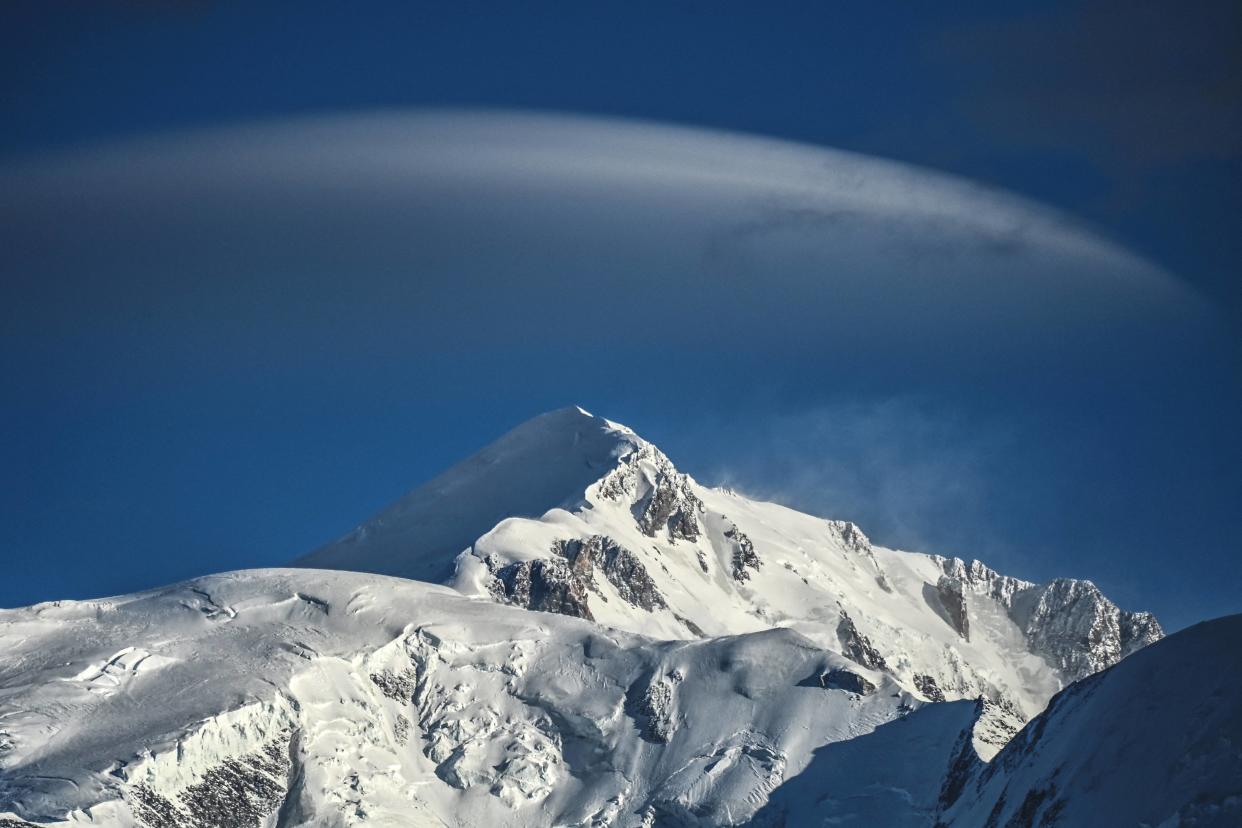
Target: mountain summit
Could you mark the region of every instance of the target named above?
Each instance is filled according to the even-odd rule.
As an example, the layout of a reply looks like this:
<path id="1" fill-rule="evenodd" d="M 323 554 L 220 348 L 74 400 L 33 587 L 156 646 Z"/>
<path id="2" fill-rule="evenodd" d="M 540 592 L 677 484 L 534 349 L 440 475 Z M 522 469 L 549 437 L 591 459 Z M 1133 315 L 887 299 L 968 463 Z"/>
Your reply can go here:
<path id="1" fill-rule="evenodd" d="M 927 701 L 986 698 L 991 706 L 976 735 L 980 753 L 991 755 L 1062 686 L 1112 665 L 1130 652 L 1162 637 L 1161 627 L 1150 614 L 1122 612 L 1090 582 L 1063 579 L 1040 585 L 1000 575 L 978 561 L 902 552 L 877 546 L 853 523 L 819 518 L 700 484 L 629 428 L 573 406 L 536 417 L 399 500 L 340 540 L 300 560 L 297 565 L 371 572 L 448 584 L 469 595 L 540 611 L 570 615 L 651 637 L 679 640 L 789 628 L 853 661 L 863 681 L 874 684 L 883 676 Z"/>
<path id="2" fill-rule="evenodd" d="M 456 555 L 497 524 L 508 517 L 537 517 L 557 506 L 577 506 L 588 486 L 616 465 L 617 457 L 641 442 L 629 429 L 588 413 L 580 407 L 572 406 L 534 417 L 395 502 L 344 537 L 296 561 L 296 565 L 387 574 L 419 580 L 442 581 L 451 575 Z"/>

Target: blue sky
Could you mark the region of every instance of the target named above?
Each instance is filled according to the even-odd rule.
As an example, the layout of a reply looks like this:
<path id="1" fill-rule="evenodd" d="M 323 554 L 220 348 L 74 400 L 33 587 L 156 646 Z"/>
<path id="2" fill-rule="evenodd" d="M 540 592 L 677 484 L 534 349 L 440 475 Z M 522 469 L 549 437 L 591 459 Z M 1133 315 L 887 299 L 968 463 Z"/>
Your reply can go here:
<path id="1" fill-rule="evenodd" d="M 505 269 L 481 257 L 477 294 L 450 298 L 456 312 L 497 319 L 501 301 L 514 310 L 510 336 L 416 336 L 399 312 L 378 316 L 392 285 L 386 259 L 339 248 L 308 265 L 277 254 L 307 228 L 285 220 L 274 243 L 259 204 L 251 233 L 228 226 L 229 251 L 170 233 L 162 243 L 115 250 L 100 239 L 117 207 L 73 213 L 73 228 L 10 194 L 4 212 L 28 239 L 68 237 L 94 253 L 75 270 L 42 271 L 35 257 L 8 260 L 6 290 L 2 545 L 12 564 L 0 590 L 0 606 L 126 591 L 214 570 L 281 563 L 346 530 L 379 507 L 528 416 L 573 402 L 636 427 L 695 475 L 859 522 L 879 541 L 981 559 L 1022 577 L 1089 576 L 1127 608 L 1155 610 L 1171 628 L 1242 608 L 1238 341 L 1242 125 L 1239 12 L 1228 4 L 969 4 L 899 11 L 816 4 L 456 4 L 450 9 L 405 5 L 287 4 L 198 2 L 171 5 L 6 3 L 0 33 L 0 164 L 19 171 L 56 153 L 85 153 L 104 143 L 240 124 L 431 106 L 552 110 L 750 132 L 918 164 L 1042 201 L 1175 276 L 1212 306 L 1212 321 L 1168 325 L 1155 335 L 1037 336 L 1011 355 L 990 332 L 964 328 L 929 359 L 925 342 L 894 336 L 892 349 L 773 334 L 761 349 L 735 331 L 710 343 L 624 342 L 572 335 L 601 321 L 566 318 L 566 338 L 526 337 L 520 319 L 554 320 Z M 607 295 L 607 322 L 626 309 L 622 278 L 604 268 L 580 277 L 572 308 Z M 893 332 L 919 311 L 900 295 L 873 307 L 876 331 Z M 775 297 L 746 324 L 768 332 L 799 310 Z"/>

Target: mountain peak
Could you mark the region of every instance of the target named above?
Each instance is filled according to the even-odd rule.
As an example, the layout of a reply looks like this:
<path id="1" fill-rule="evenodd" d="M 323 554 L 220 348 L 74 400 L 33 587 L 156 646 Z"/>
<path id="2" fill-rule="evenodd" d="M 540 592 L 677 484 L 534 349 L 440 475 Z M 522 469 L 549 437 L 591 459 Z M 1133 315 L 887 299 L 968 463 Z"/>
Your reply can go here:
<path id="1" fill-rule="evenodd" d="M 649 444 L 625 426 L 597 416 L 574 404 L 531 418 L 384 509 L 345 536 L 294 562 L 299 566 L 392 574 L 419 580 L 442 581 L 451 576 L 456 556 L 499 522 L 510 517 L 538 517 L 554 507 L 573 507 L 581 502 L 588 487 L 616 467 L 619 459 Z"/>
<path id="2" fill-rule="evenodd" d="M 514 445 L 522 442 L 536 440 L 552 451 L 565 451 L 584 442 L 593 444 L 594 449 L 605 448 L 609 445 L 646 445 L 644 441 L 629 427 L 597 415 L 578 405 L 570 405 L 537 415 L 518 425 L 480 452 L 487 452 L 503 444 Z"/>
<path id="3" fill-rule="evenodd" d="M 601 625 L 663 639 L 691 639 L 788 627 L 854 663 L 872 686 L 884 675 L 927 701 L 987 698 L 991 704 L 974 734 L 974 750 L 989 757 L 1065 683 L 1098 671 L 1162 635 L 1151 616 L 1123 613 L 1090 583 L 1063 580 L 1040 585 L 1005 577 L 979 562 L 902 552 L 875 545 L 852 523 L 828 520 L 700 485 L 631 429 L 572 406 L 534 417 L 401 499 L 343 538 L 298 561 L 301 566 L 371 572 L 450 585 L 464 594 L 530 609 L 593 620 Z"/>

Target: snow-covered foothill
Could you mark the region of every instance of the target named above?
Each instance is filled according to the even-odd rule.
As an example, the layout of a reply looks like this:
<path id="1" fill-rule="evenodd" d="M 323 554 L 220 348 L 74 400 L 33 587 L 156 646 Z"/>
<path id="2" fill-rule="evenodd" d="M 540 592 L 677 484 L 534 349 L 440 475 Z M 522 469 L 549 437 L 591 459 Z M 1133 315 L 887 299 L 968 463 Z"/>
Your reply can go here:
<path id="1" fill-rule="evenodd" d="M 560 615 L 531 612 L 463 596 L 445 588 L 376 575 L 302 569 L 237 571 L 132 596 L 86 602 L 62 602 L 0 612 L 0 720 L 7 748 L 0 756 L 0 801 L 15 818 L 39 824 L 177 825 L 641 825 L 648 816 L 687 825 L 742 824 L 824 744 L 849 739 L 906 715 L 922 704 L 882 673 L 865 670 L 786 628 L 701 640 L 659 642 Z M 135 673 L 122 691 L 103 695 L 80 677 L 131 646 L 161 658 L 160 668 Z M 855 675 L 857 689 L 825 686 L 822 676 Z"/>

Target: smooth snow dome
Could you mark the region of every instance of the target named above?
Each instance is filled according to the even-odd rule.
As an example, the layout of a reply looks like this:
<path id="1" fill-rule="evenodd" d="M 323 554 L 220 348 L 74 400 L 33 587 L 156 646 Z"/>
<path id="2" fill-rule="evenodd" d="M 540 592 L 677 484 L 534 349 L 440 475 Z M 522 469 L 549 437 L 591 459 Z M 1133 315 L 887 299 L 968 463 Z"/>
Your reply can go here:
<path id="1" fill-rule="evenodd" d="M 943 361 L 983 338 L 991 354 L 1019 354 L 1069 338 L 1073 345 L 1185 318 L 1198 304 L 1188 290 L 1148 263 L 1035 205 L 954 178 L 855 154 L 742 135 L 627 121 L 501 112 L 430 112 L 344 116 L 188 133 L 21 165 L 2 172 L 5 247 L 31 265 L 17 276 L 32 282 L 77 272 L 86 259 L 100 277 L 14 321 L 23 327 L 126 324 L 156 306 L 164 324 L 192 326 L 260 314 L 274 326 L 311 318 L 351 341 L 399 321 L 410 343 L 443 345 L 446 336 L 465 349 L 497 345 L 591 347 L 673 345 L 684 348 L 837 349 L 842 358 L 888 354 L 901 345 L 901 359 Z"/>

